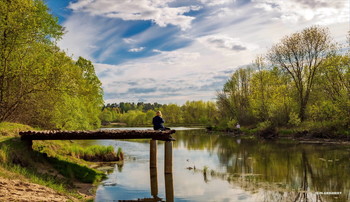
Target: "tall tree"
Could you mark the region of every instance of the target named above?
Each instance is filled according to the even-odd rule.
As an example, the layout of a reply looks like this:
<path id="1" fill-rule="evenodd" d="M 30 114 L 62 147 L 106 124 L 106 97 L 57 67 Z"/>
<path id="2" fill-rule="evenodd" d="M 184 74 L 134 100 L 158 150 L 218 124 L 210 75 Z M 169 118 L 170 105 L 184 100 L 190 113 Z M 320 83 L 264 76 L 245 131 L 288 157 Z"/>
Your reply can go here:
<path id="1" fill-rule="evenodd" d="M 226 114 L 228 119 L 235 119 L 242 123 L 247 123 L 252 121 L 251 110 L 250 106 L 249 97 L 251 93 L 251 87 L 250 83 L 252 77 L 253 69 L 249 67 L 247 68 L 242 68 L 235 71 L 231 77 L 225 84 L 222 92 L 218 93 L 218 106 L 221 110 L 222 114 Z M 230 113 L 225 113 L 226 110 Z"/>
<path id="2" fill-rule="evenodd" d="M 325 59 L 332 53 L 334 49 L 328 29 L 316 26 L 315 26 L 304 29 L 300 32 L 292 34 L 291 36 L 287 36 L 279 43 L 272 47 L 268 55 L 269 61 L 288 73 L 293 81 L 296 88 L 298 97 L 297 98 L 299 106 L 299 116 L 301 120 L 305 120 L 305 115 L 306 109 L 313 86 L 315 77 L 319 70 L 324 64 Z"/>
<path id="3" fill-rule="evenodd" d="M 5 0 L 0 2 L 0 93 L 0 121 L 8 120 L 11 116 L 30 95 L 39 91 L 43 91 L 48 88 L 44 85 L 46 81 L 45 76 L 49 71 L 48 61 L 42 61 L 46 59 L 46 51 L 50 52 L 51 46 L 56 40 L 60 38 L 63 33 L 63 28 L 57 24 L 57 19 L 48 13 L 48 9 L 42 0 Z"/>

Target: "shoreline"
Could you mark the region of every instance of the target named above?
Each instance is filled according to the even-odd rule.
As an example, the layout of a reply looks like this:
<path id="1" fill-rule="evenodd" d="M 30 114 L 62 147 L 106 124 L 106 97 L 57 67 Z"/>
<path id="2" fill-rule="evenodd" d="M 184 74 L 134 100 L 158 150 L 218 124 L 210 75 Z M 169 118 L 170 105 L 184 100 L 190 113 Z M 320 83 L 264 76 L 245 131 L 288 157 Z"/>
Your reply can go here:
<path id="1" fill-rule="evenodd" d="M 229 130 L 231 131 L 225 130 L 207 130 L 207 133 L 222 133 L 222 134 L 234 137 L 251 138 L 259 138 L 267 141 L 284 140 L 291 140 L 301 144 L 335 144 L 346 145 L 350 145 L 350 137 L 340 136 L 342 137 L 337 137 L 329 138 L 324 138 L 314 137 L 313 134 L 309 134 L 301 136 L 300 137 L 300 132 L 293 133 L 289 134 L 281 134 L 277 132 L 276 134 L 266 137 L 259 135 L 259 132 L 255 131 L 254 132 L 250 131 L 245 131 Z"/>

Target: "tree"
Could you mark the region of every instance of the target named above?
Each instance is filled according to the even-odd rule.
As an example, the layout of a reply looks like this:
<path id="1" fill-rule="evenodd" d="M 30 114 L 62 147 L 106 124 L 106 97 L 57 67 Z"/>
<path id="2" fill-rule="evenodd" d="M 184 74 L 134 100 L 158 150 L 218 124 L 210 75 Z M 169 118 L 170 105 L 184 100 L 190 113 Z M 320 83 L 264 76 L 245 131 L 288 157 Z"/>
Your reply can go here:
<path id="1" fill-rule="evenodd" d="M 168 123 L 177 124 L 182 123 L 183 120 L 182 119 L 183 114 L 180 107 L 178 105 L 174 104 L 169 104 L 167 105 L 163 105 L 160 109 L 160 110 L 162 113 L 167 124 Z"/>
<path id="2" fill-rule="evenodd" d="M 251 113 L 250 101 L 249 97 L 251 94 L 251 80 L 253 72 L 253 68 L 242 68 L 235 71 L 231 77 L 225 84 L 222 92 L 218 93 L 218 101 L 217 103 L 222 115 L 226 115 L 228 119 L 235 119 L 242 123 L 248 123 L 254 121 Z"/>
<path id="3" fill-rule="evenodd" d="M 46 76 L 49 72 L 50 56 L 47 60 L 45 52 L 51 53 L 53 43 L 63 35 L 63 28 L 57 24 L 57 19 L 48 13 L 48 9 L 42 0 L 8 0 L 0 2 L 0 94 L 0 121 L 8 120 L 28 97 L 35 93 L 48 90 L 48 87 L 44 84 L 48 81 Z"/>
<path id="4" fill-rule="evenodd" d="M 319 69 L 323 67 L 325 59 L 334 51 L 334 44 L 332 44 L 328 29 L 316 26 L 307 28 L 299 32 L 283 38 L 281 42 L 272 47 L 267 56 L 270 62 L 288 73 L 294 83 L 297 90 L 297 98 L 299 106 L 299 116 L 301 120 L 305 120 L 305 115 L 306 109 L 313 86 L 315 77 L 318 73 Z"/>
<path id="5" fill-rule="evenodd" d="M 257 67 L 257 71 L 252 77 L 252 92 L 253 98 L 251 102 L 252 104 L 252 108 L 255 104 L 255 109 L 257 116 L 260 120 L 261 121 L 265 121 L 269 119 L 268 100 L 268 96 L 270 95 L 267 91 L 270 85 L 269 81 L 271 81 L 271 78 L 269 78 L 269 71 L 265 70 L 265 65 L 262 57 L 257 57 L 255 61 L 255 66 Z"/>

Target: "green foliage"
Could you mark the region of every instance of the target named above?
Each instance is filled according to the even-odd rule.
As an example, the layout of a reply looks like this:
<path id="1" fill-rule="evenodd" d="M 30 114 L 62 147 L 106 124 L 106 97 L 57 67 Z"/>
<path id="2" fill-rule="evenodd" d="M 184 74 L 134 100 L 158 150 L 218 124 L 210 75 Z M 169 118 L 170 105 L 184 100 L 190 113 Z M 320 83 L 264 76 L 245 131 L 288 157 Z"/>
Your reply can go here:
<path id="1" fill-rule="evenodd" d="M 105 109 L 100 113 L 99 118 L 103 124 L 106 124 L 111 122 L 112 120 L 113 122 L 113 117 L 112 112 Z"/>
<path id="2" fill-rule="evenodd" d="M 51 57 L 48 57 L 54 47 L 55 39 L 60 38 L 63 33 L 62 28 L 57 24 L 57 19 L 50 15 L 46 6 L 42 0 L 25 0 L 23 1 L 15 0 L 13 1 L 1 1 L 0 6 L 0 71 L 0 121 L 8 120 L 20 106 L 20 103 L 33 93 L 40 91 L 47 90 L 46 82 L 48 81 L 46 75 L 50 72 L 49 65 Z"/>
<path id="3" fill-rule="evenodd" d="M 231 129 L 231 130 L 236 128 L 236 124 L 237 126 L 238 121 L 234 119 L 230 120 L 227 124 L 229 129 Z"/>
<path id="4" fill-rule="evenodd" d="M 148 111 L 155 111 L 164 105 L 157 103 L 143 103 L 145 102 L 132 103 L 126 102 L 128 103 L 121 102 L 119 103 L 113 103 L 111 104 L 109 103 L 104 106 L 104 110 L 106 108 L 110 109 L 114 109 L 118 112 L 116 113 L 126 113 L 130 110 L 137 110 L 145 112 Z"/>
<path id="5" fill-rule="evenodd" d="M 289 119 L 288 124 L 292 126 L 299 126 L 301 122 L 301 121 L 297 113 L 293 112 L 292 111 L 289 115 Z"/>
<path id="6" fill-rule="evenodd" d="M 119 161 L 124 160 L 124 154 L 121 147 L 119 147 L 117 152 L 117 156 Z"/>
<path id="7" fill-rule="evenodd" d="M 273 46 L 267 55 L 268 60 L 273 64 L 286 73 L 291 80 L 296 93 L 294 97 L 298 104 L 299 116 L 302 121 L 306 119 L 306 110 L 309 103 L 310 96 L 313 92 L 315 81 L 315 77 L 317 77 L 321 69 L 324 68 L 325 61 L 333 54 L 335 45 L 332 41 L 327 28 L 316 26 L 311 26 L 299 32 L 290 35 L 283 38 L 280 42 Z"/>
<path id="8" fill-rule="evenodd" d="M 87 167 L 61 159 L 57 158 L 49 158 L 49 161 L 54 167 L 56 169 L 64 176 L 73 179 L 77 179 L 82 182 L 88 183 L 92 183 L 97 182 L 102 180 L 106 176 L 100 171 L 94 170 Z"/>
<path id="9" fill-rule="evenodd" d="M 257 129 L 261 131 L 264 130 L 268 129 L 269 128 L 273 126 L 271 125 L 273 125 L 271 121 L 263 121 L 265 122 L 261 122 L 257 124 Z"/>
<path id="10" fill-rule="evenodd" d="M 54 44 L 58 41 L 63 34 L 63 28 L 58 24 L 58 20 L 49 13 L 44 1 L 40 0 L 16 0 L 12 1 L 0 1 L 0 43 L 0 121 L 15 121 L 43 128 L 74 129 L 86 129 L 95 128 L 100 126 L 100 121 L 98 115 L 103 103 L 101 84 L 95 74 L 93 66 L 91 62 L 80 57 L 77 62 L 73 61 L 71 57 L 69 57 Z"/>

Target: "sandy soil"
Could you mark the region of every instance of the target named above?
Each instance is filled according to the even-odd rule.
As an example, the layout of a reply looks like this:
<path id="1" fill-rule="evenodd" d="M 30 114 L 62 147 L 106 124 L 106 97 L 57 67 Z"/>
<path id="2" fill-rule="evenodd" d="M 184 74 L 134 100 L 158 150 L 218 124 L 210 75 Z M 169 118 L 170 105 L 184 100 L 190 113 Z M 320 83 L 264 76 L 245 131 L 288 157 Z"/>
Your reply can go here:
<path id="1" fill-rule="evenodd" d="M 59 193 L 49 188 L 45 187 L 41 185 L 25 182 L 18 180 L 9 180 L 1 178 L 0 179 L 0 201 L 66 201 L 71 200 L 69 201 L 75 200 Z"/>

